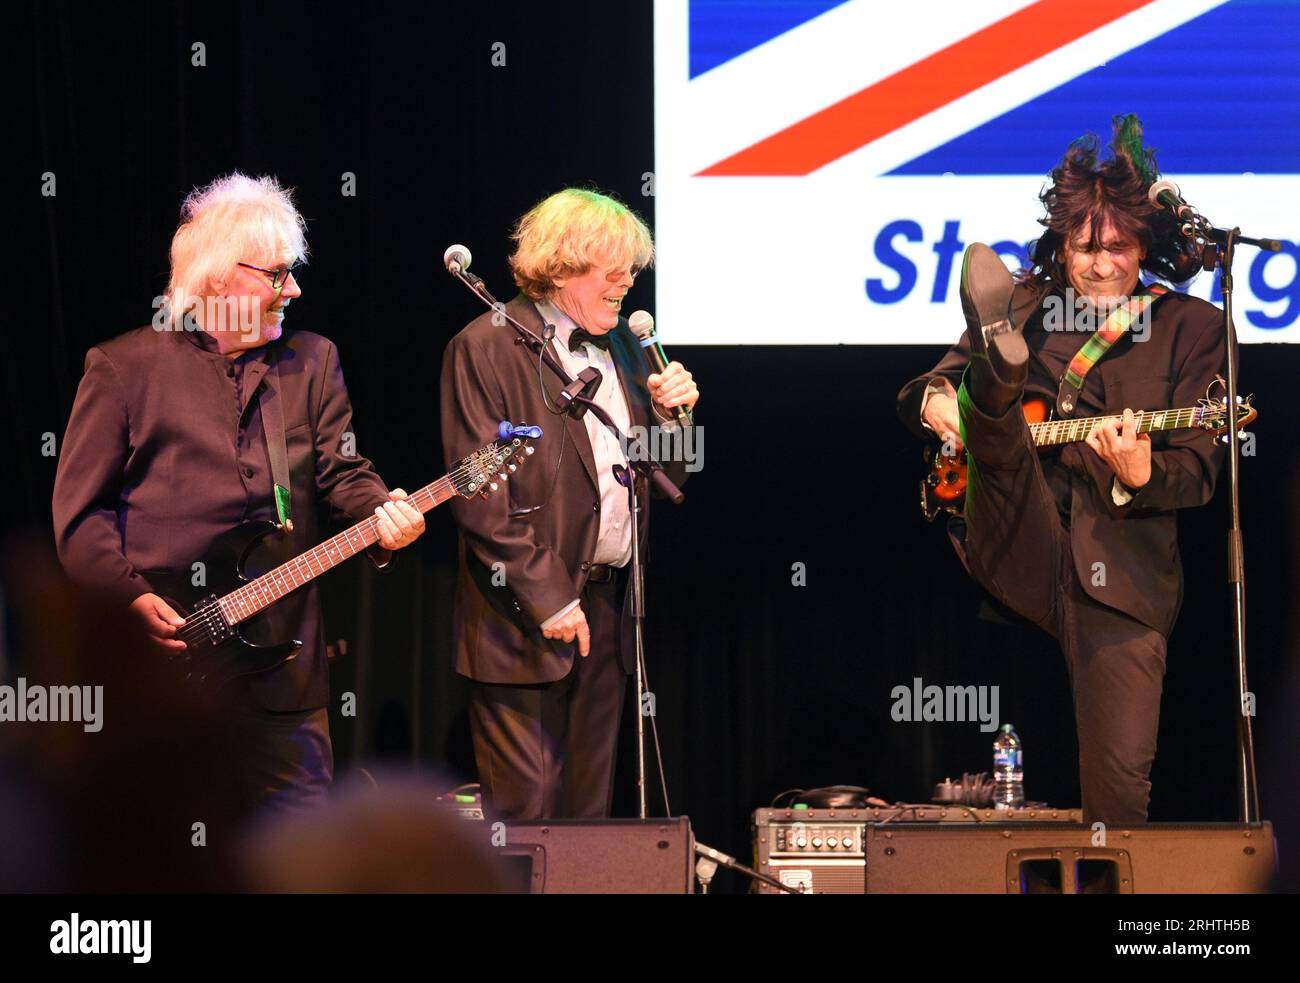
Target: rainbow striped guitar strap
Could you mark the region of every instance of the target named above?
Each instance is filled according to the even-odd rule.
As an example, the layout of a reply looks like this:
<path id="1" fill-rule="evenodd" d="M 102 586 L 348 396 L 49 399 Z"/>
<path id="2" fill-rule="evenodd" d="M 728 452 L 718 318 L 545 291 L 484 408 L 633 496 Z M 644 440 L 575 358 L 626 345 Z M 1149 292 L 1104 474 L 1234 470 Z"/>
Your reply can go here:
<path id="1" fill-rule="evenodd" d="M 1105 323 L 1083 345 L 1069 363 L 1059 385 L 1057 400 L 1057 412 L 1060 417 L 1072 417 L 1077 408 L 1079 396 L 1086 376 L 1117 340 L 1159 299 L 1170 291 L 1159 283 L 1145 286 L 1145 293 L 1133 295 L 1128 302 L 1113 309 Z"/>

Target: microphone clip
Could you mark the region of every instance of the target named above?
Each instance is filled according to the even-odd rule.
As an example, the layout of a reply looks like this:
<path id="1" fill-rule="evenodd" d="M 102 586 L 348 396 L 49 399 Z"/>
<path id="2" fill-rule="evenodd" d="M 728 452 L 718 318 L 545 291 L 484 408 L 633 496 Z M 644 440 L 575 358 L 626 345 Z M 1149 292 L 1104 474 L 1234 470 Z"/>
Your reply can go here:
<path id="1" fill-rule="evenodd" d="M 582 370 L 574 381 L 563 389 L 556 397 L 556 403 L 561 410 L 569 412 L 573 418 L 580 419 L 586 414 L 587 406 L 584 400 L 591 400 L 603 380 L 602 374 L 595 367 L 587 367 Z"/>

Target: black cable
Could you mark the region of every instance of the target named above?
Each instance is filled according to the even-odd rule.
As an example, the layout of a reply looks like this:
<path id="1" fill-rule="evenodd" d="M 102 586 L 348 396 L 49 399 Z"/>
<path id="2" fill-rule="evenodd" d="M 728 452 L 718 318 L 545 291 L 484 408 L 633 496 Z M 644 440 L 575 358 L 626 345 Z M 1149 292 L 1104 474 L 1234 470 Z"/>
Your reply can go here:
<path id="1" fill-rule="evenodd" d="M 547 410 L 553 416 L 564 416 L 568 414 L 568 410 L 552 404 L 547 393 L 542 372 L 544 361 L 545 346 L 556 334 L 555 326 L 544 320 L 543 336 L 537 349 L 536 372 L 540 395 Z M 561 424 L 561 436 L 560 449 L 554 469 L 552 483 L 545 499 L 541 504 L 512 510 L 508 515 L 512 518 L 519 518 L 541 510 L 548 506 L 557 488 L 568 437 L 567 421 Z"/>
<path id="2" fill-rule="evenodd" d="M 652 713 L 650 717 L 655 753 L 665 808 L 665 816 L 671 818 L 673 815 L 669 800 L 663 754 L 659 738 L 657 726 L 657 714 Z M 644 652 L 638 654 L 646 692 L 652 692 L 645 665 Z M 642 712 L 642 708 L 638 707 L 637 712 Z"/>

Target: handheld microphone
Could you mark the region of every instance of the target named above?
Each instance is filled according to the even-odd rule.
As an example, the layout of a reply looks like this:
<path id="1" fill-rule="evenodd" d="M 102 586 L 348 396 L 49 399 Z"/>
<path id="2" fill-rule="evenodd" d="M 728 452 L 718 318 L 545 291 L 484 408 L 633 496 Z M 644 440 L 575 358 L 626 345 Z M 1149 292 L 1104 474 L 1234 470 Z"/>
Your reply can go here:
<path id="1" fill-rule="evenodd" d="M 629 327 L 638 338 L 652 373 L 662 374 L 667 369 L 667 362 L 655 332 L 653 317 L 646 311 L 641 310 L 633 313 L 629 319 Z M 683 428 L 692 425 L 691 417 L 684 407 L 679 405 L 672 408 L 672 415 Z"/>

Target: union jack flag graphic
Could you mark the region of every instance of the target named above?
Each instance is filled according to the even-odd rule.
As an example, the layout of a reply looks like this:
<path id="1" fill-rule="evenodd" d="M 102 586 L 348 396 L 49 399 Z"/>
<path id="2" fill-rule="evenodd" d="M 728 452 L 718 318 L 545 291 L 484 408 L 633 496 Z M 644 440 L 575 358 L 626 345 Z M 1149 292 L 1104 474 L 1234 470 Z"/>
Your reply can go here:
<path id="1" fill-rule="evenodd" d="M 957 242 L 990 241 L 1013 267 L 1040 230 L 1036 198 L 1045 176 L 1072 140 L 1088 130 L 1107 138 L 1113 114 L 1138 113 L 1164 172 L 1182 182 L 1184 194 L 1211 218 L 1288 241 L 1285 252 L 1238 260 L 1241 340 L 1300 341 L 1300 109 L 1300 3 L 1269 0 L 985 0 L 978 2 L 834 0 L 680 0 L 656 4 L 656 222 L 660 251 L 657 300 L 661 323 L 676 342 L 951 342 L 956 302 L 951 257 Z M 740 327 L 731 311 L 742 297 L 762 307 Z M 1207 274 L 1190 291 L 1215 300 L 1218 286 Z"/>

